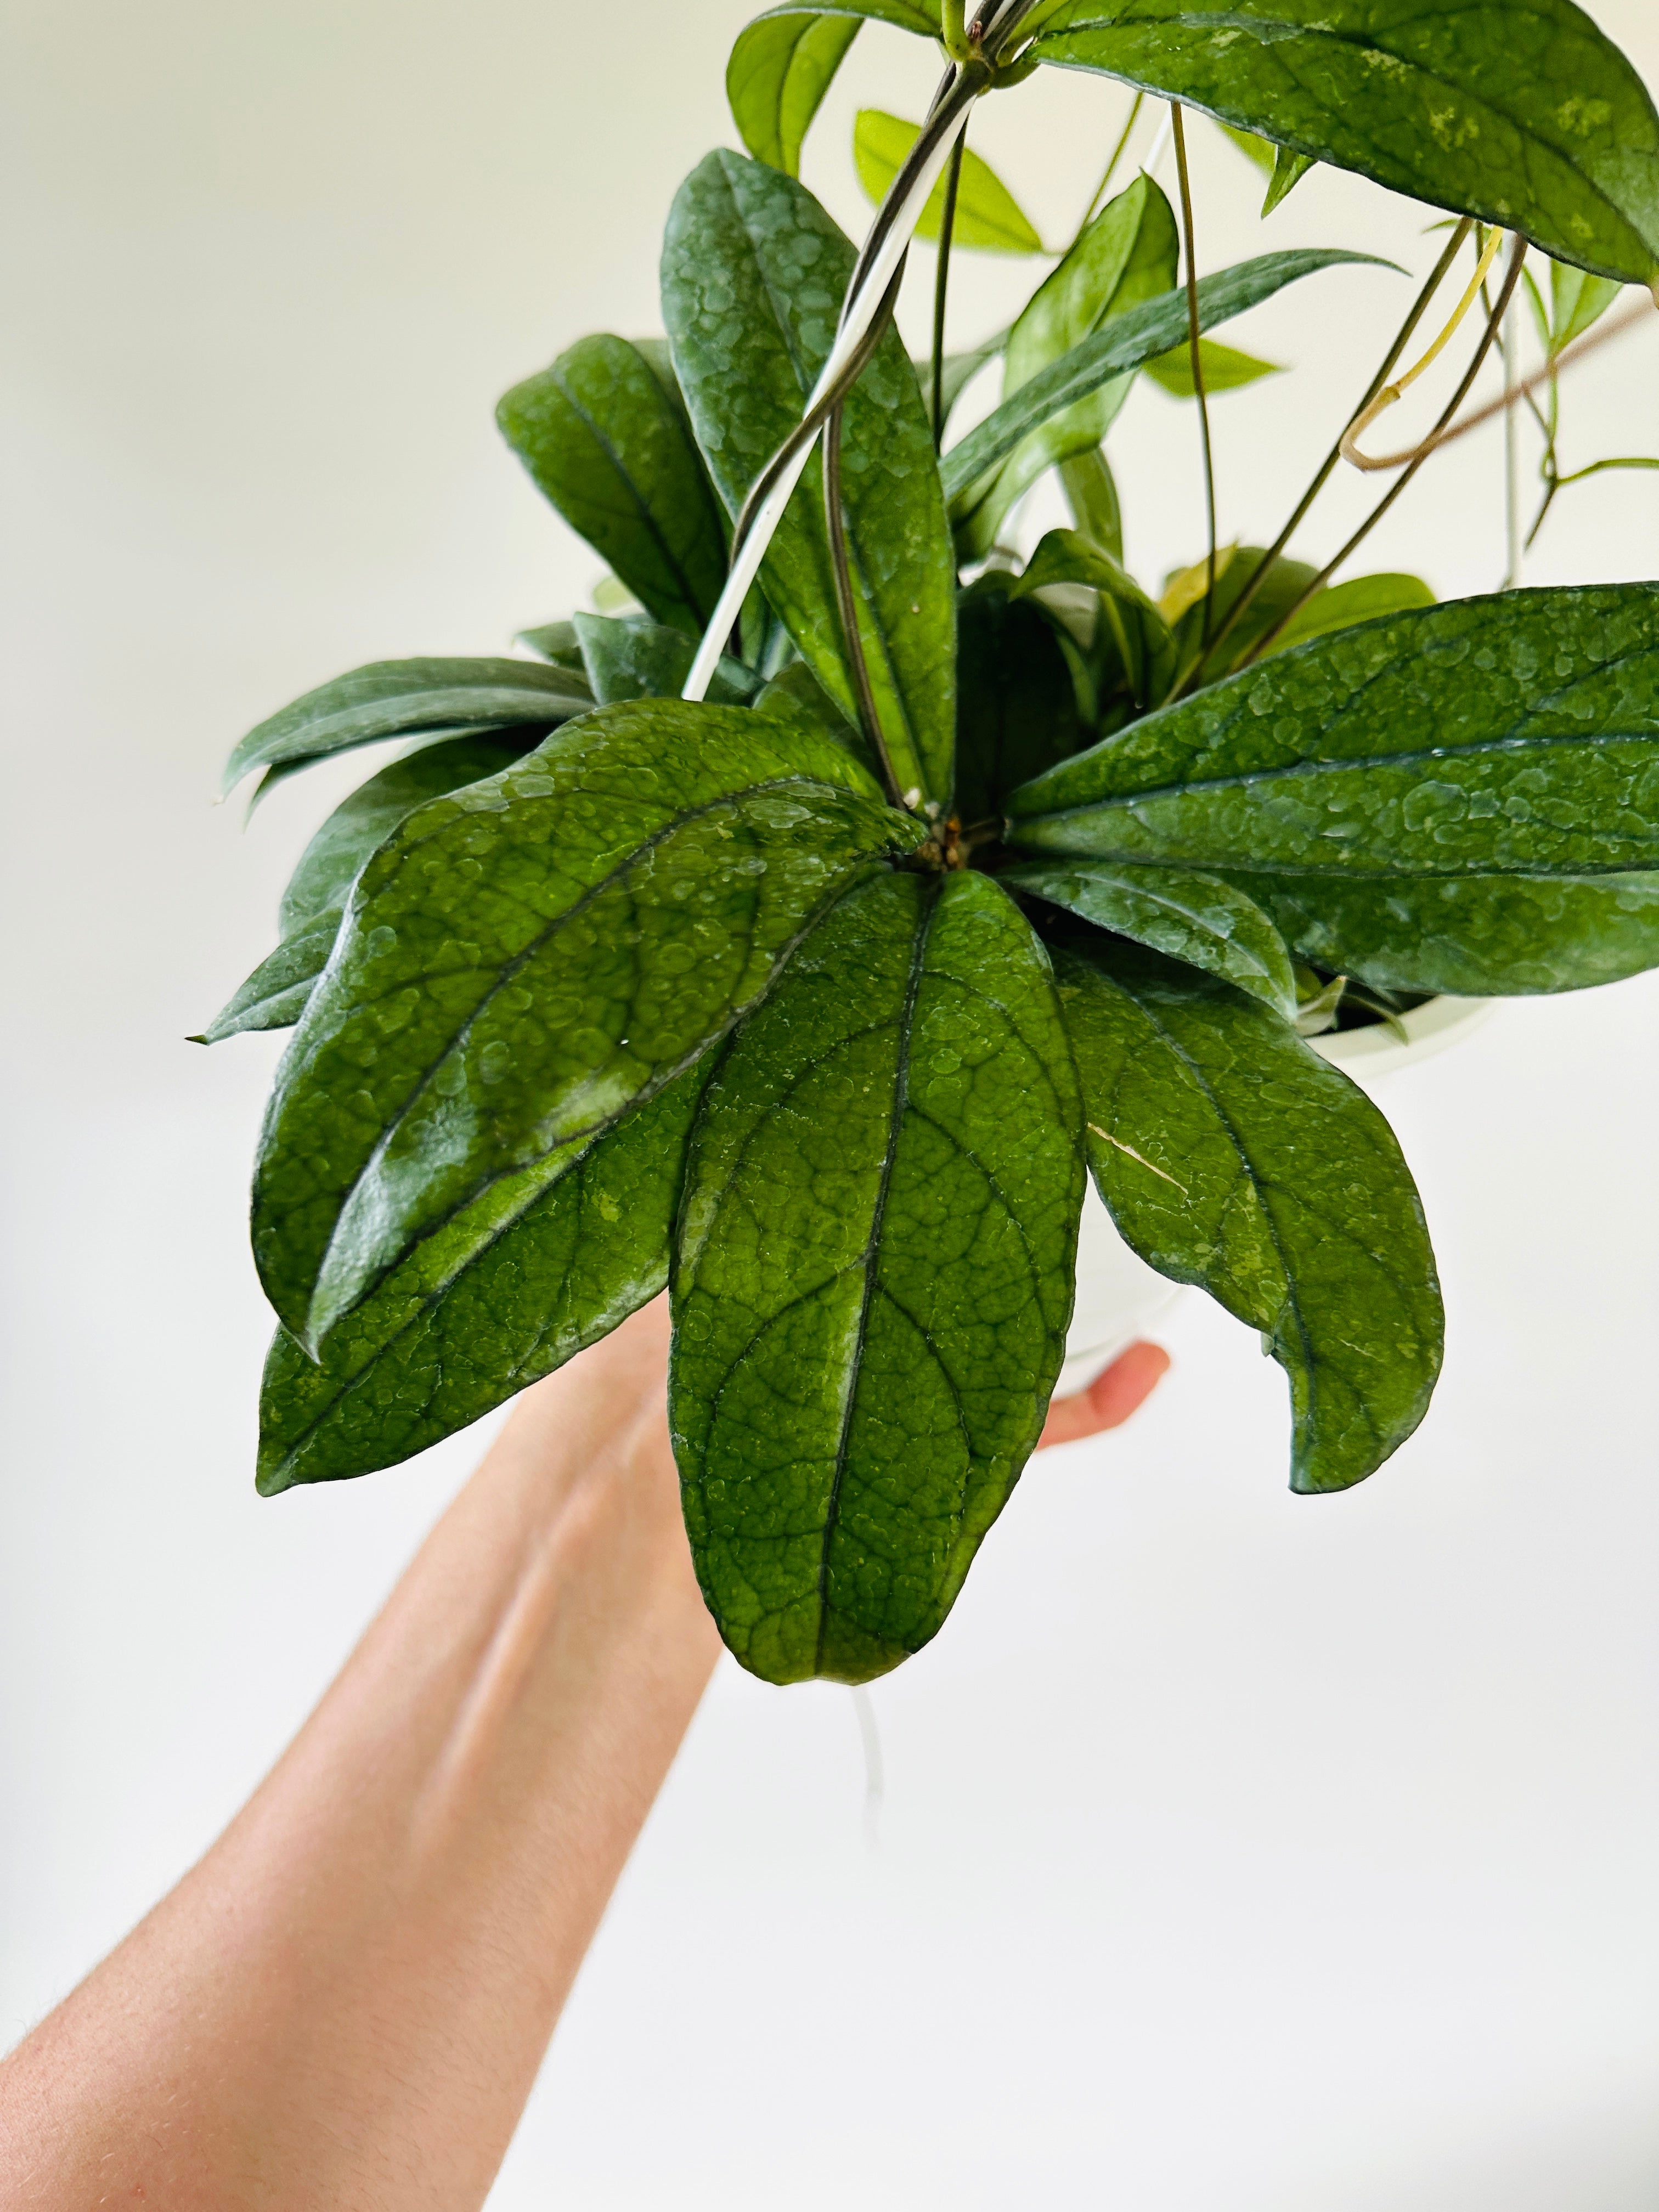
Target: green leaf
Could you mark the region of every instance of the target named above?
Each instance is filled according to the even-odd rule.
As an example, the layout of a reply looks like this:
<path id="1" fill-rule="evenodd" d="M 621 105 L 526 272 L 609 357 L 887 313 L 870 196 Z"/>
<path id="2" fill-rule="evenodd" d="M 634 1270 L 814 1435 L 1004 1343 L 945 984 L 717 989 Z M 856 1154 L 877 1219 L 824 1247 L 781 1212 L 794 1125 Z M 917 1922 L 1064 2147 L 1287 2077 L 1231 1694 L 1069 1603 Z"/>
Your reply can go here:
<path id="1" fill-rule="evenodd" d="M 1659 966 L 1659 873 L 1608 874 L 1589 878 L 1508 876 L 1425 877 L 1350 882 L 1254 873 L 1239 879 L 1270 914 L 1297 954 L 1323 968 L 1386 989 L 1480 997 L 1553 993 L 1605 984 Z"/>
<path id="2" fill-rule="evenodd" d="M 613 335 L 585 337 L 543 372 L 513 387 L 498 404 L 500 429 L 544 494 L 659 622 L 699 635 L 716 606 L 726 574 L 725 522 L 683 413 L 653 361 L 639 348 Z"/>
<path id="3" fill-rule="evenodd" d="M 1200 354 L 1206 397 L 1240 388 L 1273 374 L 1282 373 L 1282 367 L 1217 343 L 1200 339 Z M 1145 374 L 1167 392 L 1178 398 L 1189 399 L 1196 397 L 1189 346 L 1180 346 L 1147 363 Z"/>
<path id="4" fill-rule="evenodd" d="M 255 769 L 303 764 L 389 737 L 420 732 L 520 726 L 541 732 L 591 709 L 593 702 L 585 683 L 573 683 L 564 671 L 522 660 L 489 659 L 430 659 L 372 664 L 310 691 L 255 728 L 235 747 L 226 767 L 222 787 L 227 793 Z"/>
<path id="5" fill-rule="evenodd" d="M 788 727 L 800 728 L 817 739 L 826 738 L 850 754 L 872 780 L 879 781 L 879 767 L 868 748 L 861 732 L 849 723 L 805 662 L 795 659 L 765 686 L 754 703 L 756 712 Z"/>
<path id="6" fill-rule="evenodd" d="M 1180 245 L 1175 218 L 1164 192 L 1143 174 L 1090 222 L 1017 319 L 1005 347 L 1004 402 L 1128 310 L 1169 292 L 1175 281 Z M 1112 380 L 1034 429 L 953 514 L 959 547 L 969 558 L 981 557 L 994 544 L 1002 521 L 1023 493 L 1050 466 L 1098 447 L 1128 394 L 1132 374 Z"/>
<path id="7" fill-rule="evenodd" d="M 1138 947 L 1097 939 L 1055 950 L 1056 980 L 1083 1082 L 1093 1177 L 1121 1232 L 1143 1260 L 1175 1280 L 1197 1284 L 1261 1336 L 1289 1377 L 1294 1432 L 1291 1487 L 1304 1493 L 1341 1490 L 1366 1477 L 1408 1437 L 1424 1415 L 1440 1367 L 1443 1313 L 1419 1198 L 1391 1130 L 1366 1097 L 1257 1000 Z"/>
<path id="8" fill-rule="evenodd" d="M 1041 236 L 994 169 L 971 149 L 964 149 L 952 230 L 953 246 L 1016 254 L 1038 254 L 1044 251 Z M 854 156 L 859 179 L 868 198 L 880 205 L 919 134 L 921 126 L 879 110 L 866 109 L 857 113 L 854 137 Z M 941 234 L 948 180 L 941 176 L 926 205 L 915 234 L 924 240 L 937 241 Z"/>
<path id="9" fill-rule="evenodd" d="M 663 259 L 663 309 L 698 437 L 726 506 L 736 514 L 751 483 L 793 428 L 830 349 L 855 256 L 850 243 L 804 187 L 774 170 L 722 149 L 709 155 L 682 185 L 669 221 Z M 860 628 L 882 727 L 902 789 L 949 799 L 954 730 L 955 568 L 927 413 L 897 331 L 890 329 L 845 406 L 843 501 Z M 763 590 L 801 653 L 850 720 L 857 714 L 835 597 L 819 470 L 810 467 L 776 533 L 761 574 Z"/>
<path id="10" fill-rule="evenodd" d="M 1304 175 L 1316 165 L 1313 158 L 1304 154 L 1294 153 L 1282 145 L 1276 149 L 1273 172 L 1261 212 L 1263 218 L 1273 213 Z"/>
<path id="11" fill-rule="evenodd" d="M 1551 312 L 1548 343 L 1551 352 L 1560 352 L 1594 325 L 1617 299 L 1622 288 L 1620 283 L 1557 262 L 1551 264 Z"/>
<path id="12" fill-rule="evenodd" d="M 986 574 L 963 592 L 959 605 L 958 715 L 956 811 L 959 821 L 969 829 L 1000 817 L 1006 793 L 1046 767 L 1081 749 L 1089 736 L 1079 717 L 1072 676 L 1054 630 L 1036 608 L 1017 602 L 1005 576 Z"/>
<path id="13" fill-rule="evenodd" d="M 579 613 L 573 625 L 580 640 L 586 672 L 596 700 L 603 706 L 644 697 L 678 698 L 690 672 L 696 646 L 685 634 L 641 617 L 611 617 Z M 749 704 L 760 685 L 753 671 L 723 654 L 708 695 L 713 704 Z"/>
<path id="14" fill-rule="evenodd" d="M 1345 879 L 1484 875 L 1581 876 L 1659 866 L 1659 586 L 1515 592 L 1413 611 L 1314 640 L 1146 719 L 1012 794 L 1011 839 L 1024 848 L 1224 871 Z"/>
<path id="15" fill-rule="evenodd" d="M 1297 990 L 1287 945 L 1267 914 L 1243 891 L 1220 878 L 1175 869 L 1083 861 L 1067 865 L 1036 863 L 1003 872 L 998 878 L 1005 886 L 1039 897 L 1099 927 L 1128 938 L 1236 985 L 1288 1020 L 1296 1012 Z"/>
<path id="16" fill-rule="evenodd" d="M 198 1041 L 212 1044 L 233 1034 L 284 1028 L 297 1023 L 332 950 L 353 883 L 374 852 L 404 817 L 426 800 L 498 772 L 530 749 L 532 739 L 522 732 L 481 732 L 423 745 L 372 776 L 335 810 L 312 837 L 285 890 L 279 911 L 279 945 L 251 975 Z"/>
<path id="17" fill-rule="evenodd" d="M 1039 593 L 1060 585 L 1082 585 L 1099 592 L 1132 694 L 1142 704 L 1164 696 L 1172 679 L 1176 659 L 1176 641 L 1161 611 L 1116 558 L 1077 532 L 1054 531 L 1044 535 L 1012 590 L 1017 599 Z"/>
<path id="18" fill-rule="evenodd" d="M 666 1285 L 670 1237 L 682 1186 L 687 1137 L 709 1069 L 701 1062 L 605 1136 L 501 1182 L 419 1247 L 333 1334 L 317 1364 L 284 1329 L 277 1332 L 267 1359 L 263 1386 L 258 1487 L 266 1496 L 303 1483 L 351 1477 L 400 1462 L 474 1421 L 600 1338 Z"/>
<path id="19" fill-rule="evenodd" d="M 1423 580 L 1406 574 L 1384 572 L 1322 588 L 1286 626 L 1270 650 L 1280 653 L 1309 640 L 1389 615 L 1436 605 L 1436 595 Z"/>
<path id="20" fill-rule="evenodd" d="M 947 495 L 956 512 L 981 477 L 994 468 L 1029 435 L 1068 408 L 1175 347 L 1188 329 L 1188 298 L 1183 287 L 1127 311 L 1033 377 L 945 456 L 940 467 Z M 1322 270 L 1341 265 L 1395 266 L 1373 257 L 1330 250 L 1299 250 L 1261 257 L 1201 280 L 1197 287 L 1200 328 L 1212 327 L 1267 300 L 1293 281 Z"/>
<path id="21" fill-rule="evenodd" d="M 607 1127 L 672 1081 L 757 1000 L 823 908 L 879 859 L 918 842 L 921 825 L 886 807 L 847 754 L 789 732 L 786 746 L 752 711 L 653 700 L 598 710 L 499 775 L 418 809 L 381 848 L 360 878 L 339 945 L 284 1060 L 267 1116 L 253 1197 L 255 1257 L 277 1316 L 314 1357 L 332 1327 L 426 1238 L 499 1181 Z"/>
<path id="22" fill-rule="evenodd" d="M 1060 464 L 1060 474 L 1065 495 L 1079 532 L 1121 564 L 1124 550 L 1121 510 L 1115 482 L 1103 451 L 1097 447 Z"/>
<path id="23" fill-rule="evenodd" d="M 803 139 L 864 20 L 878 20 L 936 40 L 941 28 L 937 11 L 900 0 L 847 0 L 831 8 L 775 8 L 747 26 L 736 40 L 728 64 L 725 85 L 734 120 L 750 155 L 789 175 L 798 175 Z"/>
<path id="24" fill-rule="evenodd" d="M 1016 908 L 985 875 L 894 872 L 848 896 L 793 961 L 776 994 L 738 1033 L 710 1087 L 694 1139 L 673 1275 L 675 1326 L 669 1405 L 694 1556 L 709 1607 L 740 1662 L 768 1680 L 867 1680 L 896 1666 L 936 1633 L 1040 1432 L 1070 1317 L 1082 1176 L 1079 1098 L 1045 955 Z"/>
<path id="25" fill-rule="evenodd" d="M 1522 232 L 1552 255 L 1609 276 L 1647 283 L 1659 264 L 1659 115 L 1632 64 L 1571 0 L 1433 0 L 1407 7 L 1396 0 L 1069 0 L 1045 20 L 1033 52 L 1040 60 L 1108 74 L 1148 91 L 1190 104 L 1300 155 L 1358 173 L 1398 192 Z"/>
<path id="26" fill-rule="evenodd" d="M 541 658 L 586 683 L 586 672 L 580 641 L 573 622 L 562 621 L 518 632 L 515 641 L 526 645 Z"/>

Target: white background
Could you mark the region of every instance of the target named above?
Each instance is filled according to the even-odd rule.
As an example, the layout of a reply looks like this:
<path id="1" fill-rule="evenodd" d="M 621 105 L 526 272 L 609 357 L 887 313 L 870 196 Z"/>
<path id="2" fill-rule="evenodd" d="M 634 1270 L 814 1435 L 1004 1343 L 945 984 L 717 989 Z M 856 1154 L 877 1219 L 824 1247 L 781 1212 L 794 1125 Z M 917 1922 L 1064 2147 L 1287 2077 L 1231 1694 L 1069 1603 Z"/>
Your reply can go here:
<path id="1" fill-rule="evenodd" d="M 888 1782 L 872 1844 L 855 1718 L 844 1691 L 773 1692 L 723 1670 L 617 1899 L 492 2206 L 641 2208 L 1123 2206 L 1127 2212 L 1650 2212 L 1659 2191 L 1659 1590 L 1653 1405 L 1658 992 L 1652 979 L 1557 1002 L 1520 1003 L 1387 1095 L 1434 1224 L 1451 1316 L 1447 1375 L 1425 1431 L 1358 1493 L 1291 1498 L 1283 1383 L 1249 1335 L 1193 1296 L 1170 1329 L 1174 1375 L 1131 1431 L 1041 1462 L 1026 1479 L 937 1644 L 875 1691 Z M 514 629 L 581 604 L 599 567 L 537 497 L 492 429 L 495 396 L 587 330 L 653 331 L 657 237 L 678 179 L 730 130 L 720 78 L 744 0 L 8 0 L 4 647 L 3 1516 L 0 1530 L 0 2043 L 38 2017 L 201 1850 L 293 1730 L 479 1447 L 476 1434 L 368 1481 L 258 1503 L 250 1485 L 256 1383 L 267 1324 L 245 1248 L 245 1173 L 277 1040 L 184 1044 L 269 945 L 276 896 L 303 836 L 362 766 L 298 780 L 246 833 L 210 793 L 228 743 L 295 692 L 377 656 L 501 651 Z M 1316 278 L 1228 333 L 1300 372 L 1217 403 L 1224 538 L 1274 527 L 1402 312 L 1403 281 L 1344 272 Z M 1205 264 L 1285 243 L 1363 244 L 1426 267 L 1420 212 L 1321 172 L 1259 233 L 1255 174 L 1203 125 L 1194 136 Z M 975 129 L 1053 243 L 1073 224 L 1126 101 L 1110 84 L 1043 73 Z M 1496 430 L 1438 459 L 1376 543 L 1375 564 L 1418 567 L 1446 594 L 1492 587 L 1502 566 Z M 1142 389 L 1114 434 L 1133 562 L 1152 580 L 1202 550 L 1191 411 Z M 1567 494 L 1532 573 L 1539 581 L 1659 574 L 1656 479 L 1611 475 Z M 849 226 L 863 219 L 847 150 L 857 104 L 917 112 L 936 65 L 919 42 L 867 30 L 808 148 L 807 176 Z M 1567 458 L 1659 448 L 1659 331 L 1587 367 L 1567 393 Z M 953 324 L 964 341 L 994 327 L 1036 272 L 965 256 Z M 1600 18 L 1659 79 L 1659 30 L 1648 0 L 1600 0 Z M 1346 481 L 1304 544 L 1328 551 L 1370 489 Z"/>

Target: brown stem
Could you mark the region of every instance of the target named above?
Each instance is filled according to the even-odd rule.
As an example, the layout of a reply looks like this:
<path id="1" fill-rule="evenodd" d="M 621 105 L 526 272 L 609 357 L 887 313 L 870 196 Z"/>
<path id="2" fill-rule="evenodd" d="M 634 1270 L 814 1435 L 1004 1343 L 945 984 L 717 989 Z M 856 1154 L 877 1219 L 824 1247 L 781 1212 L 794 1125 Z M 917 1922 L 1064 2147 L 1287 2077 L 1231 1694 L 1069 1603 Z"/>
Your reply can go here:
<path id="1" fill-rule="evenodd" d="M 950 262 L 966 134 L 965 124 L 952 153 L 948 171 L 939 236 L 933 307 L 932 402 L 933 439 L 936 453 L 941 450 L 945 428 L 944 380 L 945 314 Z"/>
<path id="2" fill-rule="evenodd" d="M 1208 538 L 1206 588 L 1203 605 L 1201 644 L 1207 650 L 1212 631 L 1218 553 L 1218 532 L 1212 453 L 1202 365 L 1192 202 L 1182 106 L 1172 102 L 1171 113 L 1179 184 L 1186 267 L 1190 364 L 1199 414 L 1206 493 Z"/>

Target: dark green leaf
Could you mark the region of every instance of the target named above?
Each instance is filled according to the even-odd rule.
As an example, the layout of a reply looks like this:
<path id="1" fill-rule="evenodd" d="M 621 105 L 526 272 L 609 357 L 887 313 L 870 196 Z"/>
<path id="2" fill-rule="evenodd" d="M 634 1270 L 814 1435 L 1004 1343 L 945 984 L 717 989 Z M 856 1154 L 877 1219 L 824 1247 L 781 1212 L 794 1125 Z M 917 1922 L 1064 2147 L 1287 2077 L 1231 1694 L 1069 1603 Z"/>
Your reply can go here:
<path id="1" fill-rule="evenodd" d="M 476 732 L 423 745 L 386 767 L 359 787 L 325 820 L 307 845 L 283 895 L 277 921 L 282 942 L 241 987 L 198 1041 L 210 1044 L 241 1031 L 283 1029 L 297 1022 L 331 954 L 352 885 L 368 858 L 403 818 L 426 800 L 500 771 L 530 749 L 532 735 L 514 731 Z"/>
<path id="2" fill-rule="evenodd" d="M 418 1248 L 332 1335 L 318 1365 L 283 1329 L 274 1339 L 264 1375 L 258 1486 L 267 1496 L 302 1483 L 350 1477 L 399 1462 L 471 1423 L 597 1340 L 666 1285 L 670 1237 L 682 1185 L 686 1139 L 708 1071 L 702 1062 L 602 1138 L 502 1181 Z"/>
<path id="3" fill-rule="evenodd" d="M 584 614 L 576 617 L 573 626 L 580 640 L 586 672 L 596 700 L 603 706 L 644 697 L 677 698 L 681 695 L 696 647 L 685 634 L 641 617 L 609 617 Z M 708 696 L 713 704 L 749 704 L 759 686 L 755 672 L 727 656 L 722 656 Z"/>
<path id="4" fill-rule="evenodd" d="M 795 660 L 764 687 L 755 702 L 755 711 L 787 726 L 802 728 L 817 738 L 827 738 L 850 754 L 872 778 L 878 781 L 879 769 L 860 732 L 849 723 L 804 661 Z"/>
<path id="5" fill-rule="evenodd" d="M 674 1270 L 675 1337 L 669 1401 L 694 1555 L 709 1607 L 741 1663 L 769 1680 L 866 1680 L 890 1669 L 935 1634 L 1040 1432 L 1069 1321 L 1082 1177 L 1079 1095 L 1045 956 L 1016 908 L 986 876 L 891 872 L 848 898 L 796 957 L 775 994 L 732 1041 L 696 1129 Z"/>
<path id="6" fill-rule="evenodd" d="M 1282 373 L 1281 367 L 1210 340 L 1200 340 L 1200 353 L 1206 397 L 1249 386 L 1271 374 Z M 1181 346 L 1146 364 L 1146 374 L 1172 397 L 1189 400 L 1196 396 L 1189 346 Z"/>
<path id="7" fill-rule="evenodd" d="M 586 676 L 580 641 L 573 622 L 562 621 L 518 632 L 516 641 L 524 644 L 541 658 L 585 682 Z"/>
<path id="8" fill-rule="evenodd" d="M 592 708 L 586 684 L 573 684 L 562 671 L 521 660 L 445 659 L 371 664 L 309 692 L 252 731 L 233 750 L 223 777 L 227 793 L 254 769 L 298 765 L 390 737 L 416 732 L 520 726 L 542 731 Z"/>
<path id="9" fill-rule="evenodd" d="M 792 731 L 781 744 L 764 719 L 749 711 L 657 700 L 599 709 L 501 775 L 421 808 L 380 848 L 360 878 L 339 945 L 285 1059 L 268 1115 L 253 1196 L 255 1256 L 278 1317 L 313 1355 L 335 1324 L 422 1242 L 501 1180 L 609 1127 L 690 1066 L 764 992 L 817 915 L 881 855 L 912 848 L 921 825 L 886 807 L 847 754 Z"/>
<path id="10" fill-rule="evenodd" d="M 664 313 L 698 437 L 726 506 L 735 514 L 754 478 L 793 429 L 830 349 L 855 256 L 852 246 L 805 188 L 776 171 L 722 149 L 708 156 L 680 189 L 668 225 L 663 262 Z M 949 799 L 954 726 L 955 569 L 927 413 L 897 331 L 890 329 L 845 407 L 843 499 L 860 630 L 880 720 L 902 789 Z M 810 467 L 774 539 L 762 573 L 763 587 L 802 653 L 850 719 L 856 712 L 836 610 L 819 471 Z"/>
<path id="11" fill-rule="evenodd" d="M 1147 90 L 1188 103 L 1298 154 L 1353 171 L 1415 198 L 1521 231 L 1553 256 L 1608 276 L 1647 283 L 1659 265 L 1659 115 L 1632 66 L 1572 0 L 1430 0 L 1407 6 L 1396 0 L 1068 0 L 1045 20 L 1034 52 L 1042 60 L 1106 73 Z"/>
<path id="12" fill-rule="evenodd" d="M 1297 1011 L 1297 988 L 1289 951 L 1271 919 L 1245 891 L 1219 878 L 1172 868 L 1081 861 L 1069 865 L 1032 864 L 1006 871 L 998 878 L 1006 886 L 1041 898 L 1103 929 L 1124 936 L 1231 982 L 1288 1020 Z"/>
<path id="13" fill-rule="evenodd" d="M 1298 954 L 1324 968 L 1388 989 L 1478 997 L 1551 993 L 1600 985 L 1659 966 L 1659 873 L 1611 874 L 1587 878 L 1513 875 L 1340 882 L 1326 878 L 1250 875 L 1239 879 L 1267 909 Z"/>
<path id="14" fill-rule="evenodd" d="M 864 19 L 883 21 L 937 40 L 940 27 L 937 12 L 904 0 L 848 0 L 830 8 L 779 8 L 746 26 L 732 47 L 725 82 L 733 118 L 750 154 L 787 174 L 798 175 L 800 150 L 806 132 Z"/>
<path id="15" fill-rule="evenodd" d="M 596 550 L 649 612 L 672 627 L 698 635 L 713 613 L 726 576 L 725 522 L 679 405 L 665 387 L 659 368 L 636 347 L 613 335 L 583 338 L 546 370 L 509 390 L 496 409 L 500 428 L 540 489 L 568 523 Z"/>
<path id="16" fill-rule="evenodd" d="M 1291 1488 L 1307 1493 L 1343 1489 L 1369 1474 L 1408 1437 L 1425 1413 L 1441 1362 L 1443 1316 L 1434 1262 L 1416 1189 L 1389 1127 L 1366 1097 L 1257 1001 L 1138 947 L 1097 939 L 1056 951 L 1056 977 L 1084 1086 L 1091 1170 L 1121 1232 L 1145 1261 L 1174 1279 L 1198 1284 L 1262 1336 L 1289 1377 L 1294 1425 Z"/>
<path id="17" fill-rule="evenodd" d="M 953 246 L 1018 254 L 1042 253 L 1042 240 L 1004 183 L 987 162 L 970 149 L 964 149 L 952 227 Z M 860 182 L 872 201 L 880 205 L 919 134 L 920 125 L 878 110 L 860 110 L 855 120 L 853 155 Z M 916 228 L 916 237 L 937 242 L 942 229 L 948 180 L 942 176 L 935 185 Z"/>
<path id="18" fill-rule="evenodd" d="M 1214 869 L 1341 878 L 1488 875 L 1580 876 L 1659 867 L 1659 585 L 1508 592 L 1414 611 L 1313 641 L 1161 711 L 1041 777 L 1011 798 L 1012 838 L 1024 848 Z"/>
<path id="19" fill-rule="evenodd" d="M 959 605 L 958 718 L 956 811 L 962 824 L 972 828 L 1000 817 L 1006 793 L 1044 768 L 1081 749 L 1089 737 L 1079 714 L 1073 678 L 1054 629 L 1036 609 L 1013 600 L 1006 577 L 987 574 L 963 593 Z"/>
<path id="20" fill-rule="evenodd" d="M 1184 288 L 1129 310 L 1035 376 L 943 458 L 942 475 L 953 507 L 1028 435 L 1065 410 L 1172 349 L 1188 330 L 1188 304 Z M 1294 281 L 1321 270 L 1340 265 L 1394 266 L 1371 257 L 1328 250 L 1306 250 L 1266 255 L 1201 280 L 1197 287 L 1200 328 L 1214 327 L 1266 300 Z"/>
<path id="21" fill-rule="evenodd" d="M 1176 642 L 1162 613 L 1117 559 L 1091 540 L 1077 532 L 1053 531 L 1042 539 L 1013 589 L 1016 598 L 1051 593 L 1057 586 L 1083 586 L 1099 594 L 1102 617 L 1112 636 L 1127 687 L 1138 704 L 1144 706 L 1166 696 L 1174 677 Z"/>
<path id="22" fill-rule="evenodd" d="M 1018 318 L 1008 336 L 1005 354 L 1004 403 L 1086 340 L 1133 308 L 1169 292 L 1175 281 L 1178 254 L 1177 226 L 1164 194 L 1144 174 L 1094 217 Z M 969 558 L 981 557 L 991 548 L 1002 521 L 1019 497 L 1048 467 L 1098 447 L 1127 395 L 1133 377 L 1126 374 L 1041 422 L 995 470 L 952 507 L 959 547 Z"/>

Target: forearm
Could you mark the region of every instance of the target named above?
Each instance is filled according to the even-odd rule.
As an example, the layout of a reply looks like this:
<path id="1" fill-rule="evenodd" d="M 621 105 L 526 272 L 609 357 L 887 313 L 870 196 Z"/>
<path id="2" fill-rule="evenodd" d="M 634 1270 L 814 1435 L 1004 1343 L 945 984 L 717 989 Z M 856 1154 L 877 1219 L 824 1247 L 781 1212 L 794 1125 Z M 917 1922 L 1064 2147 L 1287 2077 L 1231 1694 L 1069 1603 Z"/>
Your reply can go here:
<path id="1" fill-rule="evenodd" d="M 702 1692 L 718 1647 L 691 1576 L 672 1497 L 660 1395 L 660 1315 L 647 1314 L 527 1399 L 279 1766 L 217 1846 L 0 2074 L 0 2166 L 23 2205 L 70 2208 L 145 2193 L 179 2212 L 315 2203 L 476 2208 L 493 2179 L 588 1940 Z M 638 1415 L 618 1424 L 617 1394 L 632 1393 Z"/>

